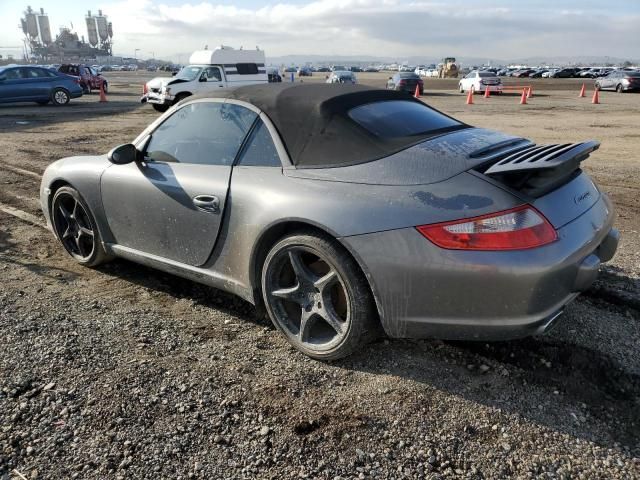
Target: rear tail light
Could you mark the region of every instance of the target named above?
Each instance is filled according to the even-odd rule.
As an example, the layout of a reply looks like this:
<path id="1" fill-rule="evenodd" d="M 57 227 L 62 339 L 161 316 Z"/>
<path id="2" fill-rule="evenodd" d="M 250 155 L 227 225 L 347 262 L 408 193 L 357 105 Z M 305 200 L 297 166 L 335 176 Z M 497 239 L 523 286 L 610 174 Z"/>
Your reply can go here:
<path id="1" fill-rule="evenodd" d="M 535 248 L 552 242 L 557 239 L 556 231 L 544 216 L 534 208 L 526 205 L 512 209 L 472 218 L 461 220 L 421 226 L 416 227 L 421 234 L 437 246 L 447 249 L 466 250 L 511 250 Z"/>
<path id="2" fill-rule="evenodd" d="M 398 83 L 399 86 L 404 86 L 406 83 L 406 81 L 404 80 L 400 80 Z"/>
<path id="3" fill-rule="evenodd" d="M 143 86 L 142 90 L 143 94 L 147 94 L 148 93 L 148 89 L 147 84 L 143 84 Z"/>
<path id="4" fill-rule="evenodd" d="M 419 85 L 422 86 L 423 86 L 424 83 L 422 79 L 419 79 L 418 82 Z"/>

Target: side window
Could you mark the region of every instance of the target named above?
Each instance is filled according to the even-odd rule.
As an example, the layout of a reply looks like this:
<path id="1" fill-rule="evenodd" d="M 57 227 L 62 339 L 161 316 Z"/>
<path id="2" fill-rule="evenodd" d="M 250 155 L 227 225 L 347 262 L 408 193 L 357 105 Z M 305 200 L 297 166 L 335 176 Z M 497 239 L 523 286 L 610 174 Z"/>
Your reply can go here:
<path id="1" fill-rule="evenodd" d="M 47 76 L 46 75 L 43 70 L 35 68 L 28 68 L 27 70 L 26 68 L 28 78 L 44 78 Z"/>
<path id="2" fill-rule="evenodd" d="M 195 102 L 182 107 L 161 124 L 153 133 L 146 149 L 146 154 L 151 160 L 161 162 L 175 162 L 195 164 L 222 165 L 231 165 L 245 137 L 258 114 L 243 107 L 231 104 L 208 102 Z"/>
<path id="3" fill-rule="evenodd" d="M 238 165 L 244 166 L 282 167 L 281 161 L 269 131 L 265 124 L 260 120 L 253 131 L 241 155 Z"/>
<path id="4" fill-rule="evenodd" d="M 217 82 L 223 81 L 222 80 L 222 78 L 220 70 L 218 67 L 209 67 L 204 69 L 201 75 L 201 78 L 206 78 L 206 81 Z"/>
<path id="5" fill-rule="evenodd" d="M 4 75 L 7 80 L 13 80 L 22 78 L 22 76 L 20 70 L 23 70 L 21 69 L 13 69 L 6 71 Z"/>
<path id="6" fill-rule="evenodd" d="M 237 73 L 241 75 L 254 75 L 259 73 L 258 67 L 257 64 L 253 63 L 237 63 L 236 65 Z"/>

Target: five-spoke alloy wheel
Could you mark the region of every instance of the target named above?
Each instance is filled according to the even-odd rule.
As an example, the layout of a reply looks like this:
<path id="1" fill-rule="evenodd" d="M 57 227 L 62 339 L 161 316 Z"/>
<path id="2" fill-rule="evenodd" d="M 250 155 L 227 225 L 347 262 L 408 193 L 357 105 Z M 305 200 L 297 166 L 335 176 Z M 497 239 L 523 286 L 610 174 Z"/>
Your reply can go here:
<path id="1" fill-rule="evenodd" d="M 311 234 L 301 234 L 287 237 L 276 244 L 268 254 L 263 268 L 262 285 L 264 300 L 269 314 L 276 327 L 283 332 L 291 344 L 299 350 L 313 358 L 330 360 L 344 357 L 364 343 L 375 334 L 377 321 L 375 308 L 369 288 L 353 258 L 334 240 Z"/>
<path id="2" fill-rule="evenodd" d="M 94 266 L 103 262 L 106 258 L 95 223 L 87 206 L 76 190 L 70 187 L 62 187 L 56 191 L 51 204 L 51 220 L 56 235 L 68 253 L 79 263 L 89 266 Z"/>

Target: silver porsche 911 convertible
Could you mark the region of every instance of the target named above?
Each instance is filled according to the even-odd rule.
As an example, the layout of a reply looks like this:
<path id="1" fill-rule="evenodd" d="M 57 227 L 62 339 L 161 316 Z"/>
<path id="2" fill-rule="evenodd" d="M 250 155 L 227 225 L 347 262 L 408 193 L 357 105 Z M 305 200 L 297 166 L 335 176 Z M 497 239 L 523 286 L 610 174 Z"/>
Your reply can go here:
<path id="1" fill-rule="evenodd" d="M 601 263 L 612 259 L 619 241 L 611 202 L 579 166 L 599 144 L 595 142 L 537 145 L 528 140 L 466 125 L 401 92 L 346 85 L 297 85 L 244 86 L 204 98 L 192 97 L 176 105 L 145 129 L 133 142 L 115 148 L 106 155 L 64 158 L 48 166 L 41 184 L 41 204 L 49 225 L 68 253 L 81 264 L 95 266 L 116 256 L 231 292 L 265 309 L 275 325 L 298 350 L 317 359 L 343 358 L 381 331 L 392 337 L 433 337 L 447 339 L 501 340 L 545 333 L 569 302 L 593 283 Z"/>

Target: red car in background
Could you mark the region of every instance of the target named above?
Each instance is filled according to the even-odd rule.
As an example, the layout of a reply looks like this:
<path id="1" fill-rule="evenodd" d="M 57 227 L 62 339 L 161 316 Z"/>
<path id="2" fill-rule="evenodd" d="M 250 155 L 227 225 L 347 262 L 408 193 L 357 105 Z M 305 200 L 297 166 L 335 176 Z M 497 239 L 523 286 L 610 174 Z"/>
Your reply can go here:
<path id="1" fill-rule="evenodd" d="M 63 64 L 58 69 L 59 72 L 69 75 L 79 77 L 81 85 L 85 93 L 91 93 L 92 90 L 99 90 L 101 82 L 103 85 L 103 89 L 106 94 L 108 90 L 108 82 L 92 67 L 82 64 Z"/>

